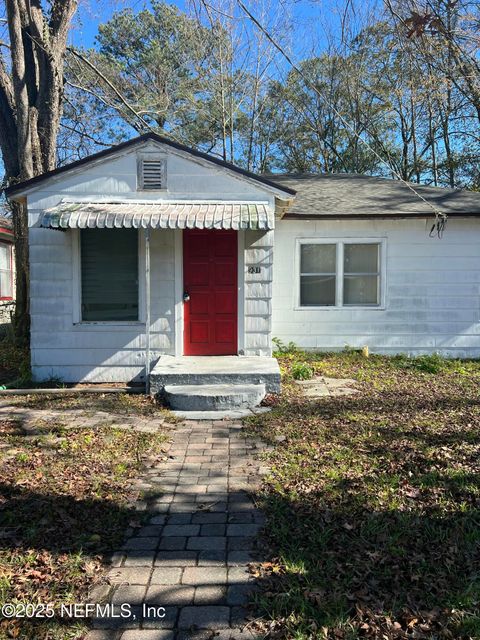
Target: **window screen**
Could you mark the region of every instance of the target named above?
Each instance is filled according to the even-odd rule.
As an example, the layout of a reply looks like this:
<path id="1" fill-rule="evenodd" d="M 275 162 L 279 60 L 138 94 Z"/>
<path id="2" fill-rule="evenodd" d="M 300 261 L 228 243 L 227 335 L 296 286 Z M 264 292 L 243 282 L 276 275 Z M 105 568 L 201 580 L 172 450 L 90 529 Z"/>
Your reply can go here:
<path id="1" fill-rule="evenodd" d="M 138 237 L 137 230 L 133 229 L 114 230 L 110 229 L 89 229 L 81 231 L 81 274 L 82 320 L 87 321 L 138 321 Z"/>
<path id="2" fill-rule="evenodd" d="M 379 245 L 372 243 L 370 244 L 344 244 L 344 272 L 343 305 L 379 305 Z"/>
<path id="3" fill-rule="evenodd" d="M 336 244 L 301 244 L 300 267 L 300 302 L 301 306 L 335 306 L 336 298 Z"/>

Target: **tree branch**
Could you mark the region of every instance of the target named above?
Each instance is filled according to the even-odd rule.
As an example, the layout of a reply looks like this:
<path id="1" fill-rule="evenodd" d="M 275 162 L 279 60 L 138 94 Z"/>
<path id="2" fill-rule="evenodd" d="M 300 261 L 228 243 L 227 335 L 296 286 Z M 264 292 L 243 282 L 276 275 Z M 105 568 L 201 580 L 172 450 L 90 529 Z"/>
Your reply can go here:
<path id="1" fill-rule="evenodd" d="M 127 101 L 122 94 L 108 78 L 87 58 L 72 47 L 67 47 L 67 50 L 80 60 L 100 78 L 114 93 L 121 102 L 148 130 L 153 131 L 153 129 L 150 125 Z"/>

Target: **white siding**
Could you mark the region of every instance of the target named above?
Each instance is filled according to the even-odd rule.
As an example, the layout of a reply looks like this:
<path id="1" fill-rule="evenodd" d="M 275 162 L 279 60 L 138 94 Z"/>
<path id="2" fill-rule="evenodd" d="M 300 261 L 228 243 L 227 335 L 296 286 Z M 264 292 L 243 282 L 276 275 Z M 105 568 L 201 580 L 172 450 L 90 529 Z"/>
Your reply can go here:
<path id="1" fill-rule="evenodd" d="M 244 327 L 245 343 L 245 355 L 250 356 L 271 356 L 271 304 L 273 269 L 273 253 L 274 231 L 264 232 L 246 231 L 245 236 L 245 251 L 244 255 L 245 265 L 245 323 Z M 249 273 L 249 268 L 259 269 L 259 273 Z"/>
<path id="2" fill-rule="evenodd" d="M 273 335 L 286 342 L 292 341 L 301 347 L 320 350 L 339 350 L 346 346 L 359 347 L 368 345 L 373 352 L 390 353 L 406 352 L 412 354 L 439 352 L 446 355 L 462 357 L 480 357 L 480 220 L 473 218 L 455 219 L 449 218 L 443 239 L 428 237 L 431 221 L 415 219 L 406 220 L 280 221 L 275 231 L 275 258 L 273 288 Z M 298 238 L 384 238 L 386 252 L 385 271 L 382 275 L 385 288 L 385 305 L 381 308 L 297 308 L 298 266 L 294 257 Z"/>
<path id="3" fill-rule="evenodd" d="M 36 379 L 59 378 L 66 382 L 79 380 L 102 381 L 128 381 L 142 376 L 145 363 L 145 323 L 129 324 L 87 324 L 75 323 L 74 311 L 78 292 L 75 283 L 78 274 L 74 273 L 72 257 L 75 249 L 75 232 L 66 232 L 38 229 L 30 229 L 31 271 L 32 368 Z M 152 362 L 163 353 L 174 354 L 174 321 L 175 301 L 174 272 L 174 230 L 152 231 L 151 238 L 151 311 L 152 315 L 151 336 Z M 143 261 L 141 261 L 139 277 L 144 277 Z"/>
<path id="4" fill-rule="evenodd" d="M 61 174 L 36 188 L 28 197 L 30 224 L 35 224 L 39 212 L 56 205 L 64 198 L 81 201 L 97 198 L 105 199 L 112 198 L 149 200 L 198 199 L 267 201 L 273 205 L 274 197 L 262 188 L 244 179 L 239 175 L 232 174 L 219 167 L 189 158 L 173 150 L 164 148 L 167 165 L 167 190 L 154 192 L 137 191 L 137 150 L 132 148 L 118 157 L 107 159 L 77 171 L 73 174 Z M 162 149 L 162 146 L 151 143 L 151 149 Z M 142 146 L 138 151 L 143 153 L 146 147 Z"/>
<path id="5" fill-rule="evenodd" d="M 134 324 L 83 324 L 78 322 L 79 278 L 75 264 L 76 232 L 47 230 L 36 227 L 39 215 L 44 209 L 54 206 L 63 199 L 82 200 L 117 198 L 128 199 L 198 199 L 264 201 L 274 206 L 274 196 L 261 187 L 214 166 L 188 158 L 183 154 L 164 148 L 167 159 L 167 191 L 145 193 L 136 190 L 137 170 L 137 150 L 131 150 L 121 155 L 84 168 L 71 175 L 62 175 L 35 189 L 28 195 L 31 258 L 32 370 L 37 379 L 59 378 L 66 382 L 79 380 L 101 382 L 141 379 L 144 374 L 145 360 L 145 325 L 141 322 Z M 183 349 L 182 286 L 182 254 L 181 231 L 159 230 L 151 233 L 151 345 L 153 362 L 162 354 L 181 354 Z M 270 325 L 273 233 L 245 232 L 242 236 L 243 255 L 239 266 L 247 272 L 249 266 L 261 265 L 261 274 L 246 274 L 244 282 L 240 280 L 239 333 L 244 351 L 248 355 L 270 353 Z M 139 278 L 144 278 L 144 257 L 140 258 Z M 145 301 L 140 300 L 142 313 Z M 151 144 L 154 149 L 163 147 Z"/>
<path id="6" fill-rule="evenodd" d="M 239 348 L 247 355 L 270 355 L 272 335 L 310 349 L 329 350 L 368 345 L 373 352 L 443 353 L 454 356 L 480 357 L 480 219 L 449 219 L 443 239 L 428 237 L 431 221 L 413 220 L 279 221 L 275 232 L 246 231 L 239 234 Z M 58 377 L 65 381 L 125 381 L 142 378 L 145 364 L 145 325 L 141 322 L 134 324 L 81 324 L 76 316 L 79 301 L 78 276 L 75 263 L 76 233 L 45 230 L 36 227 L 39 213 L 64 198 L 87 200 L 115 198 L 168 199 L 262 200 L 273 206 L 273 195 L 261 187 L 223 170 L 166 148 L 168 191 L 145 193 L 136 191 L 136 149 L 67 176 L 63 175 L 32 191 L 28 197 L 30 220 L 32 343 L 32 369 L 37 380 Z M 383 279 L 384 291 L 381 308 L 348 308 L 302 309 L 297 306 L 298 268 L 296 261 L 296 245 L 299 238 L 380 239 L 385 250 Z M 161 230 L 151 233 L 151 269 L 152 362 L 162 353 L 181 355 L 183 336 L 182 301 L 182 252 L 181 231 Z M 144 279 L 144 257 L 141 252 L 139 276 Z"/>

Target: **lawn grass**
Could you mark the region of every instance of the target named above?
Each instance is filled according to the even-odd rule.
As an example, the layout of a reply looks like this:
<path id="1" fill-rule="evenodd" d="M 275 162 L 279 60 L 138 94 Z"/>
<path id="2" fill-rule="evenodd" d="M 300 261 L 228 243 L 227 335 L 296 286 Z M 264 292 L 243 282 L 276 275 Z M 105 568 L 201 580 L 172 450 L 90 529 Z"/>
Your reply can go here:
<path id="1" fill-rule="evenodd" d="M 372 356 L 368 359 L 354 352 L 322 355 L 297 352 L 279 354 L 285 390 L 273 412 L 250 419 L 248 429 L 276 446 L 268 455 L 271 468 L 261 498 L 267 515 L 266 544 L 270 558 L 257 568 L 264 587 L 257 600 L 271 638 L 315 638 L 349 639 L 360 638 L 480 638 L 480 362 L 446 361 L 437 356 L 418 358 Z M 356 379 L 359 395 L 330 398 L 305 399 L 291 377 L 297 363 L 306 363 L 318 375 Z"/>
<path id="2" fill-rule="evenodd" d="M 102 563 L 121 543 L 129 523 L 138 524 L 141 517 L 134 509 L 133 504 L 139 493 L 133 488 L 133 480 L 139 476 L 147 458 L 163 456 L 164 435 L 138 432 L 106 426 L 90 429 L 68 428 L 51 423 L 38 429 L 34 435 L 26 435 L 14 420 L 2 420 L 0 426 L 0 603 L 54 603 L 57 608 L 62 603 L 85 603 L 90 588 L 97 583 L 103 571 Z M 83 638 L 87 626 L 80 622 L 64 625 L 59 619 L 37 624 L 19 620 L 0 621 L 0 639 L 17 637 L 27 640 L 59 640 Z M 118 400 L 119 405 L 102 406 L 104 411 L 116 409 L 125 412 L 145 411 L 145 404 L 141 398 Z M 65 398 L 48 398 L 48 408 L 65 409 Z M 76 401 L 75 406 L 91 410 L 91 398 L 84 396 Z"/>

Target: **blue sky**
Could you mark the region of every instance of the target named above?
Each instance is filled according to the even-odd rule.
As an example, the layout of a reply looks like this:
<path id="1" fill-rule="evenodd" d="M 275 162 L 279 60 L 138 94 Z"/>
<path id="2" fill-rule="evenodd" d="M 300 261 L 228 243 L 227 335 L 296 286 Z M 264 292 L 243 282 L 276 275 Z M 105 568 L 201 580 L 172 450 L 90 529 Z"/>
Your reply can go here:
<path id="1" fill-rule="evenodd" d="M 332 0 L 285 0 L 286 11 L 290 13 L 290 22 L 293 26 L 292 46 L 297 59 L 302 57 L 314 47 L 318 50 L 326 46 L 328 38 L 327 31 L 336 41 L 340 41 L 340 16 L 342 1 Z M 150 2 L 146 0 L 85 0 L 79 7 L 69 39 L 71 44 L 81 47 L 93 47 L 95 43 L 95 36 L 98 29 L 98 25 L 108 20 L 114 12 L 129 7 L 137 12 L 150 6 Z M 178 0 L 170 3 L 182 10 L 188 10 L 188 1 Z M 257 9 L 255 0 L 250 0 L 247 4 L 254 15 Z M 368 6 L 370 0 L 364 4 Z"/>
<path id="2" fill-rule="evenodd" d="M 342 5 L 350 0 L 270 0 L 274 8 L 289 27 L 288 39 L 290 52 L 296 62 L 315 53 L 317 54 L 327 47 L 329 40 L 338 44 L 341 38 L 340 19 Z M 99 25 L 109 20 L 115 12 L 128 8 L 138 12 L 150 6 L 150 0 L 81 0 L 69 35 L 69 44 L 82 48 L 90 48 L 95 46 L 95 39 Z M 185 12 L 191 5 L 191 0 L 176 0 L 169 2 Z M 243 0 L 255 16 L 259 8 L 259 0 Z M 369 6 L 378 0 L 363 0 L 362 12 Z M 283 66 L 279 60 L 284 72 L 288 68 L 284 60 Z M 0 175 L 3 168 L 0 158 Z"/>

